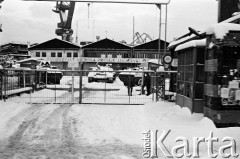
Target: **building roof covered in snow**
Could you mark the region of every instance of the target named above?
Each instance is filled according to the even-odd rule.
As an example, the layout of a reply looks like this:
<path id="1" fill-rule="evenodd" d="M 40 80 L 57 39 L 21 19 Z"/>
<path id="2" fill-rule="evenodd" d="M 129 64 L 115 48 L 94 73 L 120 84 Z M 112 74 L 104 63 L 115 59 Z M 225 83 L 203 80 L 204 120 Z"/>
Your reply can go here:
<path id="1" fill-rule="evenodd" d="M 240 31 L 240 24 L 226 23 L 218 23 L 220 24 L 216 24 L 211 26 L 207 28 L 205 32 L 206 32 L 207 35 L 215 34 L 216 39 L 223 39 L 226 34 L 230 31 Z"/>

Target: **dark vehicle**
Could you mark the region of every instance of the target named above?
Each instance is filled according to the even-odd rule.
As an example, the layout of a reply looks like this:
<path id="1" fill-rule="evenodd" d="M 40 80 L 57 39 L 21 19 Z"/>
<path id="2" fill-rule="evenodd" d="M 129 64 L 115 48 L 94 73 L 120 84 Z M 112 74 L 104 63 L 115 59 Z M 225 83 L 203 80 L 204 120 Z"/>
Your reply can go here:
<path id="1" fill-rule="evenodd" d="M 128 79 L 130 75 L 131 77 L 132 75 L 133 81 L 133 85 L 136 86 L 140 86 L 142 83 L 142 79 L 143 73 L 141 72 L 136 72 L 138 71 L 142 71 L 142 69 L 138 68 L 134 68 L 132 69 L 122 70 L 121 74 L 120 72 L 118 76 L 120 80 L 124 83 L 126 83 L 130 80 Z"/>
<path id="2" fill-rule="evenodd" d="M 47 72 L 47 80 L 47 84 L 60 84 L 60 80 L 62 79 L 63 73 L 55 66 L 50 65 L 50 63 L 45 61 L 42 61 L 37 68 L 37 69 L 42 70 L 46 70 Z M 46 78 L 46 77 L 42 76 L 42 78 Z M 41 80 L 45 81 L 44 79 Z"/>

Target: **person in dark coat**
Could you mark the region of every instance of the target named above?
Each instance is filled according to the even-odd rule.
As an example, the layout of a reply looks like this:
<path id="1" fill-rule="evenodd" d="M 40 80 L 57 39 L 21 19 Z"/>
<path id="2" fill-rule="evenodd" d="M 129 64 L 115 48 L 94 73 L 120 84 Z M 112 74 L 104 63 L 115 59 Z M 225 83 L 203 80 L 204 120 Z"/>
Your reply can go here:
<path id="1" fill-rule="evenodd" d="M 127 85 L 128 92 L 128 96 L 132 96 L 133 87 L 135 86 L 135 80 L 134 82 L 135 79 L 133 75 L 129 75 L 127 78 L 127 80 L 124 84 L 126 87 Z"/>
<path id="2" fill-rule="evenodd" d="M 149 73 L 146 73 L 144 77 L 144 87 L 146 87 L 147 91 L 147 95 L 146 93 L 147 96 L 151 94 L 151 75 L 150 77 Z"/>

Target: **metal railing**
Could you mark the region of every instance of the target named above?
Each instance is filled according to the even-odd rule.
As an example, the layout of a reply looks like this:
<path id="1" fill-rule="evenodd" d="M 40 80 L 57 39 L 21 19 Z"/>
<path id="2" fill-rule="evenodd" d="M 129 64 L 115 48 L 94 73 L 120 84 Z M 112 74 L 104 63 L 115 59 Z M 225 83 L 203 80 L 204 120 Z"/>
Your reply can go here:
<path id="1" fill-rule="evenodd" d="M 0 100 L 9 101 L 31 103 L 74 103 L 87 104 L 85 103 L 94 104 L 144 104 L 149 102 L 167 99 L 166 96 L 170 97 L 174 95 L 169 88 L 169 74 L 177 72 L 171 71 L 164 72 L 144 71 L 95 71 L 83 70 L 79 71 L 61 70 L 43 70 L 21 69 L 2 69 L 0 72 Z M 143 83 L 146 81 L 144 75 L 149 73 L 150 77 L 150 84 Z"/>

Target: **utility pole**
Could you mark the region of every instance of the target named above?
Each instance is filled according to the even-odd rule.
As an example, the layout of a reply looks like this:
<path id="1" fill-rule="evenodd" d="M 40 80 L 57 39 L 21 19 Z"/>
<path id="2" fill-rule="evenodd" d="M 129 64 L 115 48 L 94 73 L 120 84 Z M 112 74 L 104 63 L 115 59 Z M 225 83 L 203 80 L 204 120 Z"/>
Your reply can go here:
<path id="1" fill-rule="evenodd" d="M 2 24 L 0 22 L 0 32 L 2 32 Z M 4 1 L 5 0 L 0 0 L 0 4 Z M 0 10 L 2 6 L 0 5 Z"/>
<path id="2" fill-rule="evenodd" d="M 160 60 L 161 50 L 161 25 L 162 21 L 161 18 L 162 20 L 161 15 L 161 4 L 157 4 L 157 6 L 159 9 L 159 35 L 158 48 L 158 56 L 159 54 L 158 60 L 158 64 L 160 64 Z"/>
<path id="3" fill-rule="evenodd" d="M 76 26 L 77 27 L 76 30 L 76 41 L 75 41 L 78 46 L 78 20 Z"/>
<path id="4" fill-rule="evenodd" d="M 134 44 L 135 46 L 134 42 L 135 30 L 135 17 L 133 15 L 133 46 L 132 53 L 131 57 L 133 57 L 135 49 L 134 51 Z"/>

